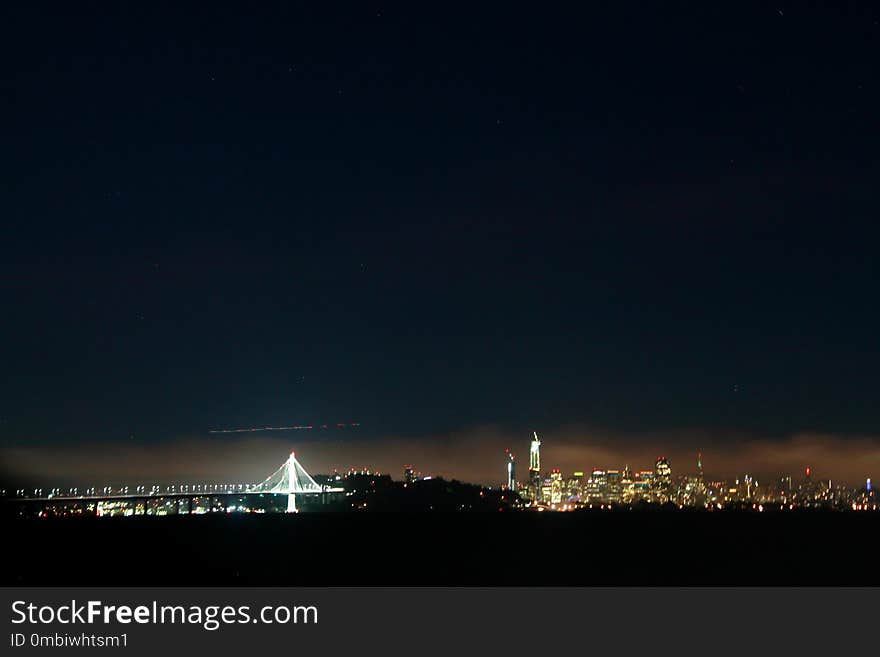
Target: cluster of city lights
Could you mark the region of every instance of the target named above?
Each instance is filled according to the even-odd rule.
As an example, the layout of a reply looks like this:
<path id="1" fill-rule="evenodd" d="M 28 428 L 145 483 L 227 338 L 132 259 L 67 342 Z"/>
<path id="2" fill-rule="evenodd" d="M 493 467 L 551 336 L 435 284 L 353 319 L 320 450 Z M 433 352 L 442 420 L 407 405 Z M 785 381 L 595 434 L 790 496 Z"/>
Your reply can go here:
<path id="1" fill-rule="evenodd" d="M 749 473 L 732 480 L 711 480 L 704 477 L 702 453 L 697 454 L 695 470 L 688 474 L 674 475 L 668 458 L 661 456 L 656 459 L 653 469 L 633 472 L 628 465 L 622 469 L 594 468 L 590 474 L 578 470 L 566 477 L 556 468 L 547 473 L 541 470 L 541 440 L 535 432 L 530 445 L 528 479 L 523 482 L 516 479 L 516 462 L 510 450 L 506 450 L 505 466 L 507 478 L 506 488 L 518 492 L 525 509 L 564 511 L 583 509 L 608 510 L 650 504 L 667 506 L 671 508 L 699 508 L 718 510 L 726 508 L 749 509 L 762 513 L 765 509 L 785 510 L 826 508 L 859 511 L 874 511 L 880 508 L 870 477 L 861 489 L 815 477 L 810 467 L 806 467 L 801 481 L 785 476 L 763 484 Z"/>

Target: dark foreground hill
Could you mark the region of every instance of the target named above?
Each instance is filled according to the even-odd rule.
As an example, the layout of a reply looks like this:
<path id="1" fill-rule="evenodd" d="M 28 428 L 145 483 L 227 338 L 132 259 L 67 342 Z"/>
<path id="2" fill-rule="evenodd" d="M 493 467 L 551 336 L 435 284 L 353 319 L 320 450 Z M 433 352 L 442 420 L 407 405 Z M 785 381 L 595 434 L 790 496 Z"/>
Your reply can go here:
<path id="1" fill-rule="evenodd" d="M 753 513 L 621 512 L 551 513 L 319 513 L 247 515 L 219 514 L 201 516 L 4 520 L 2 584 L 7 585 L 525 585 L 751 585 L 880 584 L 876 558 L 880 514 L 816 512 L 763 514 Z"/>

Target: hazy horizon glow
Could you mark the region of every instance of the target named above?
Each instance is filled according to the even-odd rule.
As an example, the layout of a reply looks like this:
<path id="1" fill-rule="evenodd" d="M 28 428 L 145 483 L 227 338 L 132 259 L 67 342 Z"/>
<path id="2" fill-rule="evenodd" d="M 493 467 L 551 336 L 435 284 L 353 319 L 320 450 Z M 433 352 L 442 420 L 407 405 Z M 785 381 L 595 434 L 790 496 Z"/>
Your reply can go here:
<path id="1" fill-rule="evenodd" d="M 165 482 L 259 482 L 278 467 L 293 448 L 308 471 L 317 474 L 365 468 L 401 478 L 404 464 L 413 464 L 418 472 L 495 486 L 504 481 L 506 464 L 504 449 L 510 448 L 517 457 L 519 480 L 526 478 L 528 436 L 488 426 L 440 435 L 396 436 L 384 438 L 340 441 L 301 436 L 251 436 L 235 439 L 195 436 L 150 444 L 112 444 L 86 441 L 78 445 L 0 447 L 0 473 L 6 482 L 23 481 L 44 486 L 61 486 L 148 481 Z M 840 480 L 856 486 L 880 470 L 880 438 L 873 436 L 845 436 L 833 434 L 799 433 L 779 440 L 705 430 L 629 434 L 572 426 L 540 432 L 542 439 L 542 463 L 546 469 L 590 472 L 594 467 L 622 469 L 627 464 L 635 471 L 651 469 L 657 456 L 669 457 L 674 474 L 695 473 L 697 452 L 702 452 L 706 478 L 730 479 L 748 473 L 762 481 L 784 475 L 800 478 L 808 465 L 816 478 Z"/>

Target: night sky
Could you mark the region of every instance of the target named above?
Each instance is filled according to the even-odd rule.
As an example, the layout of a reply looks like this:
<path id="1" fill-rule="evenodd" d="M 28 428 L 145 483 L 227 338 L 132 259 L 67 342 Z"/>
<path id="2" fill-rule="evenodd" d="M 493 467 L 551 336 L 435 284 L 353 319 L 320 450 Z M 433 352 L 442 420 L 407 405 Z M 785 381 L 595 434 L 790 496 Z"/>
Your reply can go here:
<path id="1" fill-rule="evenodd" d="M 351 466 L 346 451 L 396 470 L 410 460 L 406 447 L 454 475 L 459 452 L 443 463 L 442 444 L 468 439 L 474 459 L 461 473 L 500 478 L 505 441 L 524 454 L 532 428 L 588 450 L 600 433 L 610 454 L 649 448 L 688 451 L 707 442 L 726 454 L 747 443 L 785 451 L 808 434 L 833 453 L 850 444 L 879 465 L 880 317 L 877 292 L 880 11 L 870 3 L 613 3 L 615 7 L 473 6 L 296 6 L 292 3 L 75 3 L 0 8 L 2 155 L 0 159 L 0 442 L 5 470 L 17 470 L 16 454 L 110 451 L 145 454 L 192 444 L 234 451 L 244 442 L 207 433 L 214 428 L 360 422 L 357 429 L 278 435 L 280 464 L 289 445 L 308 440 L 328 465 Z M 838 465 L 835 474 L 862 477 L 863 463 Z M 480 442 L 481 426 L 502 437 Z"/>

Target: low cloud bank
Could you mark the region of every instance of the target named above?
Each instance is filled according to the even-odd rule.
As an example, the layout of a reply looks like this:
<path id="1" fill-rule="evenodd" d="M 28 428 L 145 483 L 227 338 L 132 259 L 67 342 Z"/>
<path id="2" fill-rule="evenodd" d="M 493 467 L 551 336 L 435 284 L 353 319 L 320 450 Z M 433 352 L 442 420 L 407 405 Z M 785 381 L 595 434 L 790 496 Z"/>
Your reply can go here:
<path id="1" fill-rule="evenodd" d="M 291 450 L 296 450 L 300 460 L 312 474 L 365 467 L 401 477 L 404 464 L 413 464 L 418 471 L 460 480 L 498 484 L 503 481 L 506 466 L 504 450 L 509 447 L 517 457 L 520 479 L 524 479 L 528 466 L 529 433 L 515 433 L 489 426 L 436 436 L 425 435 L 334 441 L 278 436 L 237 438 L 190 437 L 153 444 L 116 444 L 42 445 L 0 448 L 0 476 L 4 486 L 13 481 L 32 482 L 43 486 L 102 485 L 129 482 L 197 483 L 202 482 L 259 482 L 280 466 Z M 765 438 L 731 432 L 689 430 L 680 432 L 626 433 L 572 426 L 542 432 L 542 469 L 560 468 L 564 473 L 601 467 L 621 468 L 627 463 L 633 470 L 650 469 L 657 455 L 669 457 L 674 473 L 695 472 L 697 452 L 702 451 L 706 477 L 733 477 L 747 472 L 763 479 L 788 474 L 798 478 L 808 465 L 817 477 L 838 479 L 857 484 L 870 476 L 880 477 L 880 438 L 873 436 L 849 436 L 830 434 L 799 434 L 783 438 Z"/>

